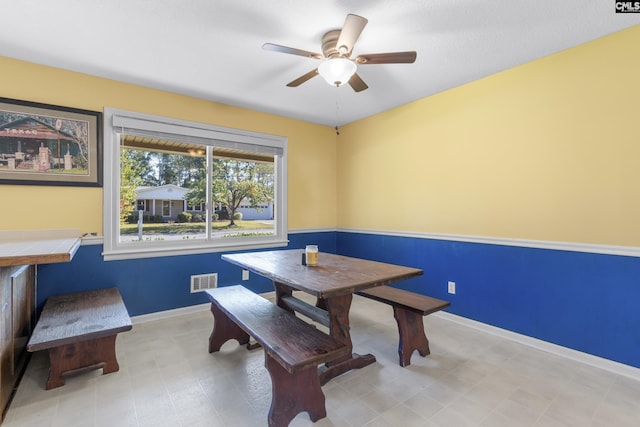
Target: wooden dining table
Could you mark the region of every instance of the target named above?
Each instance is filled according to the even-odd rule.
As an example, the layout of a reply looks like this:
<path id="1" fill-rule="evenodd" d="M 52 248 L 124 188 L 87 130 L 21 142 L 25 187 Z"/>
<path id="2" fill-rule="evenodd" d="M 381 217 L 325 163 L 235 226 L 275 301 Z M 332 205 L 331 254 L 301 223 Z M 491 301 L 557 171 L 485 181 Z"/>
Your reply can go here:
<path id="1" fill-rule="evenodd" d="M 222 259 L 235 265 L 272 280 L 276 295 L 276 304 L 289 311 L 299 313 L 327 327 L 331 336 L 347 346 L 350 350 L 346 356 L 327 363 L 319 369 L 320 384 L 324 385 L 333 378 L 353 369 L 358 369 L 375 362 L 375 356 L 371 354 L 361 355 L 353 352 L 353 346 L 350 333 L 349 313 L 354 293 L 368 288 L 385 285 L 422 275 L 421 269 L 320 252 L 317 266 L 307 266 L 302 264 L 303 249 L 282 250 L 238 253 L 222 255 Z M 315 306 L 294 295 L 294 291 L 301 291 L 316 297 Z"/>

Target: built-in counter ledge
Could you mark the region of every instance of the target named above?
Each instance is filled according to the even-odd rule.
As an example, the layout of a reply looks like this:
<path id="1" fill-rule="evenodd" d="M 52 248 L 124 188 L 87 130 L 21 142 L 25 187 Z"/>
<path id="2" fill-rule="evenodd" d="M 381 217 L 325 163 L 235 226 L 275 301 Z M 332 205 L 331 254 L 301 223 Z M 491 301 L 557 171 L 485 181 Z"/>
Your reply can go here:
<path id="1" fill-rule="evenodd" d="M 81 243 L 82 234 L 79 229 L 44 229 L 40 230 L 0 230 L 0 267 L 67 262 L 71 261 Z"/>

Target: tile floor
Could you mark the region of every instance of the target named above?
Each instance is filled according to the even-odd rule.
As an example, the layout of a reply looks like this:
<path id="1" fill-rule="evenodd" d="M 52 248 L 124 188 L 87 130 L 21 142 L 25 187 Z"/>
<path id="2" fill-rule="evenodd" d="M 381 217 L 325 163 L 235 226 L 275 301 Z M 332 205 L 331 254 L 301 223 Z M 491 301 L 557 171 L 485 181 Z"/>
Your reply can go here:
<path id="1" fill-rule="evenodd" d="M 385 427 L 547 426 L 640 427 L 640 382 L 578 363 L 451 322 L 433 315 L 424 318 L 432 354 L 423 359 L 414 353 L 410 367 L 402 368 L 397 363 L 397 331 L 391 307 L 355 296 L 351 312 L 352 335 L 356 352 L 376 354 L 377 363 L 334 379 L 323 388 L 326 398 L 327 417 L 313 424 L 305 413 L 299 414 L 290 426 Z M 3 423 L 3 427 L 172 426 L 246 427 L 266 426 L 271 390 L 269 375 L 264 368 L 262 350 L 247 351 L 234 341 L 226 344 L 219 353 L 208 354 L 207 341 L 212 325 L 212 315 L 208 310 L 196 313 L 134 325 L 133 330 L 119 335 L 117 343 L 120 371 L 104 376 L 97 370 L 67 378 L 65 387 L 44 391 L 49 363 L 45 353 L 35 353 Z"/>

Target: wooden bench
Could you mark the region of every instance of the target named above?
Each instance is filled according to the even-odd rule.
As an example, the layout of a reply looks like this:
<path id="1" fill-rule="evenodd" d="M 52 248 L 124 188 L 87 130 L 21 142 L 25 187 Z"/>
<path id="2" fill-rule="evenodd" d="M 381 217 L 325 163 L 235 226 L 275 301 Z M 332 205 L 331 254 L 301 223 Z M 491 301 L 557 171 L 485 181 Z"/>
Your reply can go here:
<path id="1" fill-rule="evenodd" d="M 416 350 L 424 357 L 430 354 L 429 343 L 424 330 L 424 326 L 422 317 L 450 306 L 449 302 L 388 286 L 379 286 L 357 292 L 358 295 L 393 306 L 395 318 L 398 326 L 399 338 L 398 352 L 400 366 L 409 366 L 412 353 Z"/>
<path id="2" fill-rule="evenodd" d="M 119 370 L 115 349 L 116 334 L 132 329 L 131 320 L 117 288 L 111 288 L 49 297 L 46 302 L 42 312 L 27 346 L 28 351 L 48 350 L 50 362 L 50 372 L 46 386 L 47 390 L 64 385 L 62 374 L 96 368 L 103 368 L 103 375 Z"/>
<path id="3" fill-rule="evenodd" d="M 251 335 L 264 349 L 265 365 L 272 379 L 272 400 L 268 418 L 268 426 L 285 427 L 300 412 L 307 411 L 312 421 L 316 421 L 326 416 L 325 398 L 320 385 L 318 373 L 318 365 L 348 354 L 349 348 L 288 311 L 279 307 L 266 299 L 241 286 L 237 285 L 205 290 L 212 303 L 211 308 L 214 318 L 214 326 L 209 341 L 209 353 L 219 351 L 222 345 L 230 339 L 235 339 L 241 344 L 248 344 Z"/>

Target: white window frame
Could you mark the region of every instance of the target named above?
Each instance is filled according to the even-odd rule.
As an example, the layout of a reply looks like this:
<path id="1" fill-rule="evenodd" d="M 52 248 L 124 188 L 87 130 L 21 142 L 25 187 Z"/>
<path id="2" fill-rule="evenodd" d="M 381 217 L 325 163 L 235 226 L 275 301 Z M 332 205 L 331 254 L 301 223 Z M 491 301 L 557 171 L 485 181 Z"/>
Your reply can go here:
<path id="1" fill-rule="evenodd" d="M 116 260 L 192 254 L 238 250 L 249 250 L 287 246 L 287 138 L 285 137 L 247 131 L 116 109 L 106 107 L 104 111 L 104 199 L 104 220 L 103 231 L 104 239 L 103 256 L 105 260 Z M 118 133 L 125 129 L 137 129 L 148 132 L 178 135 L 182 138 L 206 139 L 212 141 L 214 145 L 237 146 L 263 152 L 274 152 L 275 183 L 275 219 L 273 236 L 241 237 L 226 239 L 190 239 L 174 241 L 145 242 L 145 244 L 120 242 L 119 229 L 120 150 Z"/>

